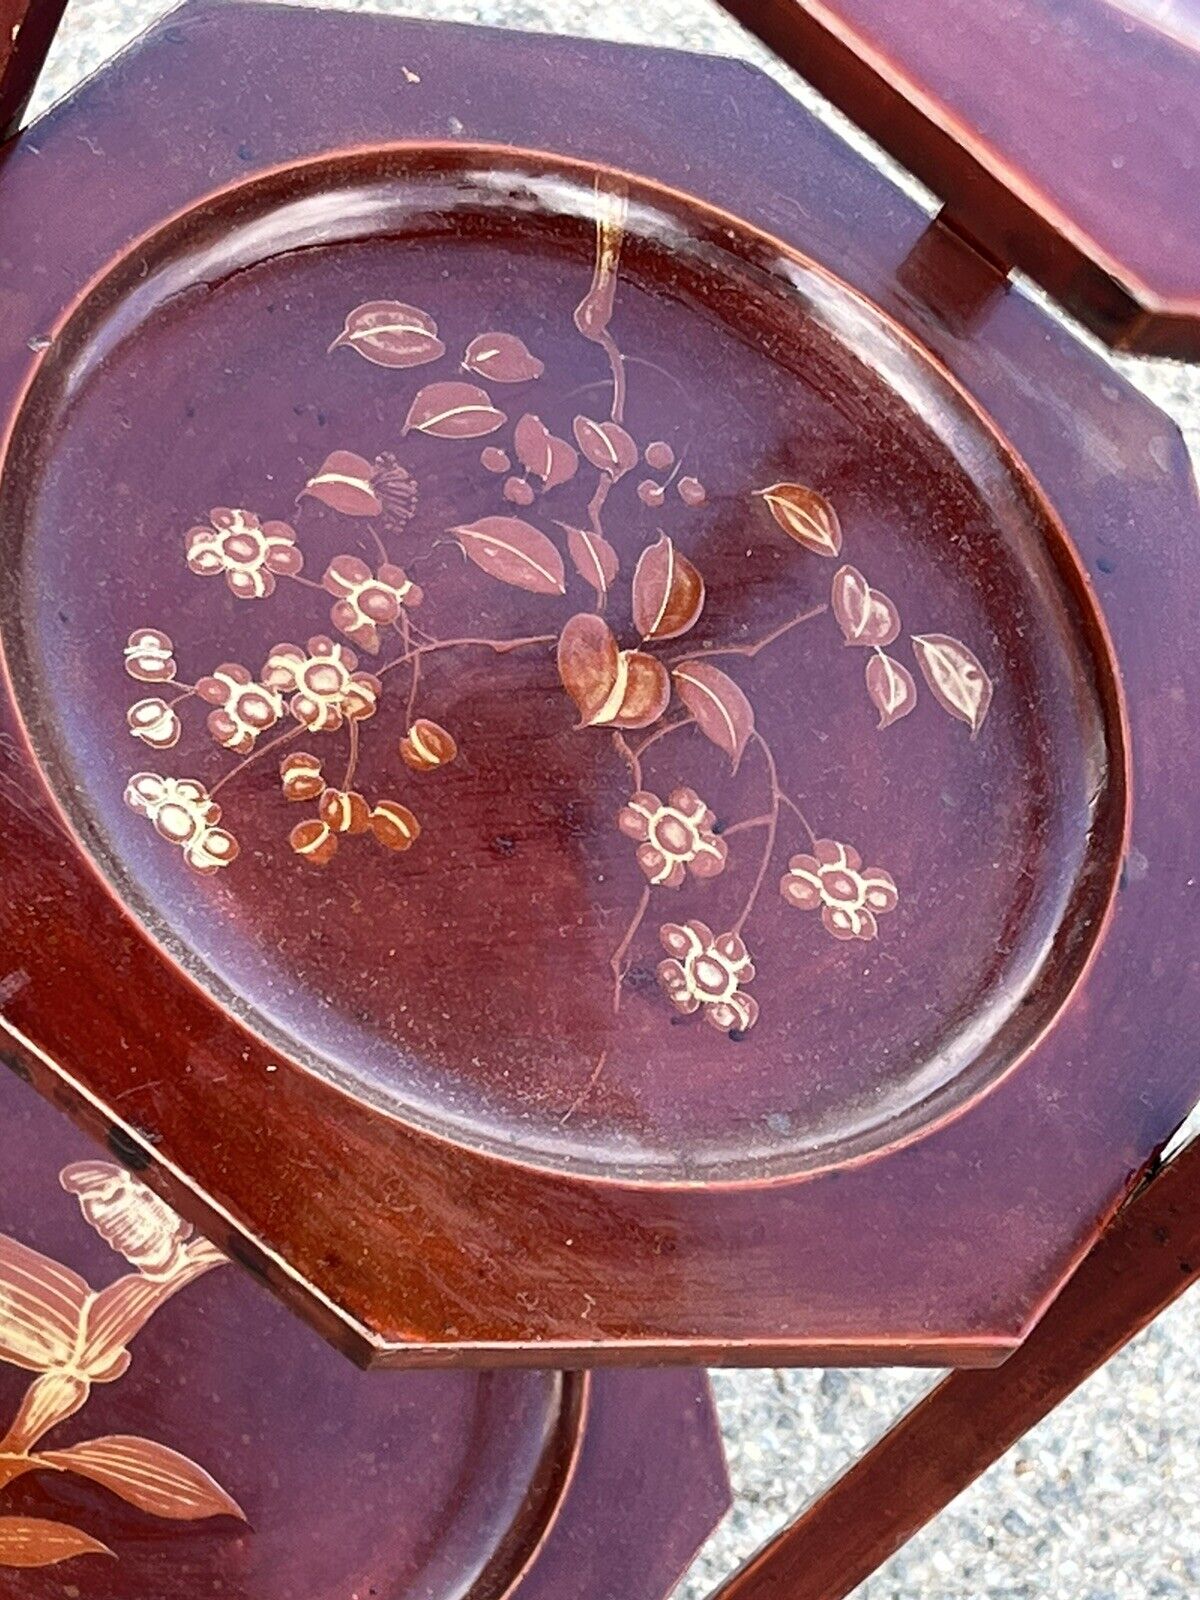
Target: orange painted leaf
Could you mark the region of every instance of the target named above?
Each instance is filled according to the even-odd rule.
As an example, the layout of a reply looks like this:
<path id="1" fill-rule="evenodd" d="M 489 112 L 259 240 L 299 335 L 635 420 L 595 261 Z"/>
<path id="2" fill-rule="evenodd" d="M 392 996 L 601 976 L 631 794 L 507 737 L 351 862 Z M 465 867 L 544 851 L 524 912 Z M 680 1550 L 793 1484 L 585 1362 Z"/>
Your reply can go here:
<path id="1" fill-rule="evenodd" d="M 466 439 L 479 437 L 492 433 L 505 424 L 507 417 L 493 405 L 487 393 L 476 385 L 457 382 L 440 382 L 428 385 L 419 391 L 412 403 L 403 428 L 405 434 L 414 429 L 434 437 L 446 439 Z"/>
<path id="2" fill-rule="evenodd" d="M 866 687 L 870 698 L 880 715 L 878 728 L 882 730 L 909 714 L 916 704 L 917 694 L 915 682 L 907 668 L 881 652 L 872 656 L 866 665 L 865 674 Z"/>
<path id="3" fill-rule="evenodd" d="M 615 726 L 627 729 L 646 727 L 657 721 L 666 711 L 670 701 L 671 682 L 661 662 L 644 652 L 634 650 L 621 653 L 618 684 L 623 688 L 617 711 L 608 720 Z"/>
<path id="4" fill-rule="evenodd" d="M 609 626 L 595 613 L 581 613 L 570 619 L 561 633 L 558 650 L 558 663 L 561 680 L 581 712 L 581 725 L 601 725 L 629 728 L 645 727 L 661 717 L 670 700 L 670 681 L 661 663 L 642 651 L 620 651 Z"/>
<path id="5" fill-rule="evenodd" d="M 565 594 L 565 567 L 559 550 L 544 533 L 521 519 L 490 515 L 471 524 L 461 525 L 450 530 L 459 541 L 467 557 L 480 568 L 505 583 L 536 593 Z"/>
<path id="6" fill-rule="evenodd" d="M 207 1472 L 190 1459 L 157 1442 L 133 1436 L 112 1435 L 90 1440 L 63 1449 L 41 1453 L 40 1459 L 48 1465 L 90 1478 L 145 1512 L 166 1518 L 191 1521 L 224 1514 L 246 1520 L 240 1507 Z"/>
<path id="7" fill-rule="evenodd" d="M 632 585 L 633 622 L 644 639 L 662 640 L 676 637 L 688 631 L 701 615 L 705 597 L 704 581 L 696 567 L 676 549 L 671 539 L 663 533 L 655 544 L 644 551 L 638 561 Z"/>
<path id="8" fill-rule="evenodd" d="M 882 647 L 892 643 L 899 634 L 901 625 L 898 609 L 888 596 L 870 586 L 862 573 L 852 566 L 847 565 L 840 568 L 833 578 L 831 599 L 833 611 L 847 644 L 871 647 Z"/>
<path id="9" fill-rule="evenodd" d="M 545 490 L 550 490 L 571 479 L 578 469 L 578 455 L 574 448 L 566 441 L 552 434 L 535 414 L 526 413 L 519 420 L 514 429 L 514 449 L 518 460 L 525 469 L 541 479 Z"/>
<path id="10" fill-rule="evenodd" d="M 687 662 L 676 668 L 673 675 L 677 693 L 703 734 L 729 755 L 735 772 L 755 726 L 753 708 L 740 687 L 722 671 L 704 661 Z"/>
<path id="11" fill-rule="evenodd" d="M 639 458 L 638 447 L 627 431 L 617 423 L 610 421 L 597 422 L 581 414 L 575 418 L 573 427 L 574 436 L 581 452 L 591 465 L 617 479 L 637 465 Z"/>
<path id="12" fill-rule="evenodd" d="M 619 570 L 619 559 L 614 548 L 602 534 L 560 523 L 566 533 L 569 553 L 578 572 L 603 601 Z"/>
<path id="13" fill-rule="evenodd" d="M 362 304 L 349 314 L 342 332 L 329 348 L 331 352 L 344 346 L 351 348 L 371 363 L 392 368 L 409 368 L 437 360 L 445 353 L 445 347 L 439 337 L 434 319 L 420 309 L 395 301 L 377 301 Z"/>
<path id="14" fill-rule="evenodd" d="M 470 343 L 466 351 L 463 364 L 466 369 L 477 375 L 498 383 L 520 383 L 537 379 L 544 371 L 544 363 L 530 352 L 524 342 L 515 335 L 498 332 L 488 332 L 476 336 Z"/>
<path id="15" fill-rule="evenodd" d="M 0 1359 L 37 1373 L 70 1364 L 76 1345 L 91 1292 L 85 1281 L 71 1270 L 8 1237 L 0 1236 Z"/>
<path id="16" fill-rule="evenodd" d="M 935 699 L 951 716 L 969 725 L 973 739 L 979 732 L 991 703 L 993 688 L 991 680 L 974 654 L 960 641 L 941 634 L 913 636 L 912 642 L 920 669 Z"/>
<path id="17" fill-rule="evenodd" d="M 346 515 L 374 517 L 382 513 L 383 506 L 372 484 L 377 471 L 373 464 L 360 456 L 348 451 L 335 451 L 326 458 L 318 473 L 309 479 L 298 498 L 310 497 Z"/>
<path id="18" fill-rule="evenodd" d="M 590 725 L 598 721 L 608 704 L 617 681 L 620 654 L 617 642 L 606 622 L 594 613 L 580 613 L 570 619 L 562 629 L 557 649 L 558 670 L 564 687 L 578 708 L 582 725 Z"/>
<path id="19" fill-rule="evenodd" d="M 822 556 L 833 558 L 839 554 L 842 542 L 842 532 L 837 514 L 827 500 L 815 490 L 799 484 L 778 483 L 758 492 L 766 502 L 777 524 L 802 546 Z"/>
<path id="20" fill-rule="evenodd" d="M 8 1516 L 0 1518 L 0 1568 L 6 1567 L 31 1569 L 50 1566 L 85 1554 L 114 1555 L 109 1548 L 81 1531 L 64 1524 L 38 1518 Z"/>

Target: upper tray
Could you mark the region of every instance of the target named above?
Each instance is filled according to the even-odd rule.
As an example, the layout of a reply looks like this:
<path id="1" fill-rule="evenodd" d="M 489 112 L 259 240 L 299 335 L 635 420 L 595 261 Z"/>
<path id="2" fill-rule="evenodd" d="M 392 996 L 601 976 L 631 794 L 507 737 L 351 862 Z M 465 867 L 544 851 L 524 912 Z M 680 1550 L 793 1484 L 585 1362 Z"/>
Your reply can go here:
<path id="1" fill-rule="evenodd" d="M 1022 267 L 1112 346 L 1147 353 L 1200 359 L 1200 220 L 1195 165 L 1200 139 L 1200 15 L 1192 0 L 852 0 L 723 0 L 724 5 L 933 189 L 950 219 L 1007 267 Z"/>
<path id="2" fill-rule="evenodd" d="M 363 1359 L 637 1353 L 995 1357 L 1007 1348 L 1149 1144 L 1142 1107 L 1121 1100 L 1128 1046 L 1095 999 L 1149 913 L 1120 883 L 1132 805 L 1130 733 L 1160 763 L 1188 757 L 1146 711 L 1185 670 L 1193 572 L 1157 583 L 1148 530 L 1190 516 L 1189 486 L 1170 430 L 1120 387 L 1097 415 L 1095 363 L 1007 300 L 968 340 L 919 305 L 912 268 L 920 218 L 759 80 L 728 64 L 268 8 L 187 8 L 18 144 L 0 175 L 0 206 L 26 219 L 14 265 L 27 290 L 7 346 L 0 550 L 11 782 L 0 846 L 7 1030 L 232 1248 L 280 1282 Z M 279 122 L 265 107 L 301 93 L 310 61 L 342 55 L 406 83 L 403 116 L 345 88 Z M 946 1244 L 1013 1184 L 1039 1195 L 1039 1226 L 990 1258 Z M 260 63 L 264 90 L 223 159 L 198 139 L 229 58 Z M 1044 449 L 1042 424 L 1057 387 L 1113 453 L 1142 444 L 1152 469 L 1096 480 L 1080 434 Z M 782 193 L 782 170 L 745 171 L 768 138 L 807 172 L 827 238 Z M 1166 811 L 1160 779 L 1140 812 L 1140 856 L 1165 861 L 1192 822 Z M 1038 1106 L 1066 1095 L 1092 1154 L 1065 1162 Z M 746 115 L 740 141 L 699 162 L 692 152 L 731 91 Z M 1167 1132 L 1194 1069 L 1158 1060 L 1154 1133 Z M 567 83 L 583 66 L 602 75 L 603 111 L 580 124 Z M 693 118 L 658 139 L 655 71 Z M 460 142 L 439 139 L 445 94 L 469 81 Z M 1162 1026 L 1184 1038 L 1191 1018 L 1163 966 Z M 1123 529 L 1122 584 L 1096 599 L 1114 527 Z M 502 84 L 536 59 L 544 65 L 518 113 Z M 105 191 L 76 161 L 79 143 L 111 152 Z M 1023 418 L 1007 375 L 1020 361 L 1040 402 Z M 95 204 L 95 229 L 63 224 Z"/>

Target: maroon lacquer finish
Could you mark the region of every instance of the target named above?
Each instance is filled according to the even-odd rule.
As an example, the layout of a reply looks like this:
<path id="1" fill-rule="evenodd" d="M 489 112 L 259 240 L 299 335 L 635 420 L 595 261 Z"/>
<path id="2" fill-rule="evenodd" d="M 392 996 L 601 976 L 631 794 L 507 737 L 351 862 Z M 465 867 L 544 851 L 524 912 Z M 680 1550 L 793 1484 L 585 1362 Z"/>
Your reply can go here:
<path id="1" fill-rule="evenodd" d="M 48 1089 L 360 1360 L 375 1363 L 663 1358 L 990 1361 L 1009 1349 L 1194 1092 L 1194 939 L 1183 916 L 1195 823 L 1184 798 L 1190 755 L 1174 709 L 1193 663 L 1194 569 L 1162 529 L 1195 521 L 1182 445 L 1161 418 L 985 269 L 939 249 L 919 213 L 758 77 L 728 63 L 363 18 L 190 6 L 15 146 L 0 176 L 0 205 L 30 219 L 8 260 L 21 289 L 5 351 L 4 649 L 11 690 L 3 778 L 3 1019 L 15 1050 Z M 205 142 L 231 59 L 253 63 L 262 94 Z M 97 209 L 90 230 L 65 227 L 65 195 Z M 1131 995 L 1131 951 L 1163 953 Z"/>
<path id="2" fill-rule="evenodd" d="M 1200 353 L 1200 212 L 1194 163 L 1200 136 L 1200 12 L 1188 0 L 909 0 L 881 5 L 869 0 L 723 0 L 727 8 L 930 186 L 945 204 L 946 215 L 1006 267 L 1022 267 L 1107 342 L 1118 348 L 1195 359 Z"/>
<path id="3" fill-rule="evenodd" d="M 232 1600 L 332 1600 L 353 1593 L 388 1600 L 533 1600 L 563 1592 L 604 1600 L 613 1593 L 662 1600 L 729 1502 L 713 1407 L 703 1379 L 682 1374 L 424 1373 L 368 1382 L 112 1160 L 95 1154 L 73 1127 L 11 1075 L 0 1082 L 5 1179 L 0 1264 L 0 1592 L 34 1600 L 76 1593 L 144 1600 L 218 1593 Z"/>

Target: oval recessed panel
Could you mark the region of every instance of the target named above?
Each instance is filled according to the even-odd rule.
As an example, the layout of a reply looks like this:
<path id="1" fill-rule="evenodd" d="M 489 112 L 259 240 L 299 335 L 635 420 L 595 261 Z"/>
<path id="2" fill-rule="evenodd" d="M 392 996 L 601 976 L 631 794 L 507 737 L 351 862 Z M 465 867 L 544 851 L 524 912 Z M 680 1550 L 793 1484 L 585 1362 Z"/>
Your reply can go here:
<path id="1" fill-rule="evenodd" d="M 798 1172 L 869 1154 L 963 1105 L 1011 1066 L 1046 1027 L 1083 970 L 1112 890 L 1125 812 L 1118 694 L 1099 623 L 1055 517 L 960 390 L 886 318 L 827 274 L 736 221 L 652 186 L 543 157 L 404 149 L 312 164 L 238 190 L 154 235 L 84 299 L 40 364 L 3 473 L 4 643 L 17 694 L 46 777 L 111 888 L 191 975 L 276 1047 L 393 1114 L 452 1139 L 536 1164 L 626 1180 L 725 1181 Z"/>

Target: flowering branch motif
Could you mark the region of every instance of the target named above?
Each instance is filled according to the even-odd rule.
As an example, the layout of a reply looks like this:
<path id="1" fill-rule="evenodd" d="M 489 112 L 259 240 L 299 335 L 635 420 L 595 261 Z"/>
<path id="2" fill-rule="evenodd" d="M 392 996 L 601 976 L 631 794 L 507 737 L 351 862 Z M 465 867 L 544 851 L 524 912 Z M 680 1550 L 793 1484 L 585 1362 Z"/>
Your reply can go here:
<path id="1" fill-rule="evenodd" d="M 629 204 L 623 187 L 598 184 L 595 196 L 595 249 L 590 282 L 574 310 L 574 328 L 604 357 L 608 411 L 549 422 L 513 399 L 544 376 L 545 364 L 515 332 L 485 329 L 469 341 L 454 377 L 437 377 L 405 396 L 403 432 L 475 450 L 501 501 L 494 513 L 435 530 L 486 580 L 569 609 L 546 633 L 520 638 L 437 638 L 414 621 L 426 594 L 397 560 L 395 544 L 419 516 L 419 484 L 397 457 L 335 450 L 320 461 L 295 498 L 297 524 L 311 501 L 334 513 L 363 546 L 326 559 L 320 581 L 309 575 L 297 528 L 244 509 L 217 508 L 185 537 L 185 559 L 198 576 L 222 576 L 238 600 L 266 601 L 285 586 L 327 609 L 304 629 L 305 642 L 276 644 L 257 673 L 237 661 L 209 667 L 193 684 L 179 684 L 173 641 L 158 627 L 137 626 L 124 649 L 127 672 L 155 690 L 128 709 L 128 732 L 155 752 L 172 750 L 184 736 L 181 709 L 192 698 L 206 706 L 209 737 L 241 760 L 214 783 L 141 771 L 129 780 L 125 798 L 196 872 L 212 873 L 235 862 L 239 848 L 214 797 L 252 763 L 273 752 L 284 798 L 313 808 L 288 836 L 293 852 L 311 868 L 328 865 L 346 838 L 364 837 L 400 854 L 420 843 L 419 803 L 394 793 L 369 797 L 355 787 L 360 748 L 398 670 L 404 726 L 395 769 L 397 783 L 420 785 L 456 762 L 461 735 L 421 712 L 423 659 L 430 653 L 485 648 L 499 655 L 554 645 L 560 682 L 578 714 L 578 736 L 606 735 L 632 782 L 615 824 L 631 842 L 644 885 L 610 961 L 613 1011 L 619 1011 L 629 962 L 643 923 L 664 895 L 709 892 L 712 880 L 745 866 L 748 884 L 739 913 L 716 931 L 697 916 L 659 922 L 659 983 L 675 1009 L 737 1039 L 759 1018 L 746 933 L 781 847 L 791 852 L 778 888 L 787 906 L 820 911 L 823 930 L 837 940 L 873 940 L 900 893 L 887 871 L 866 868 L 853 845 L 818 835 L 781 778 L 770 743 L 758 726 L 750 679 L 756 657 L 827 614 L 847 647 L 865 652 L 864 685 L 882 731 L 914 713 L 919 679 L 896 655 L 903 633 L 900 607 L 851 563 L 836 565 L 827 595 L 752 641 L 678 651 L 706 611 L 706 579 L 676 536 L 660 528 L 643 544 L 628 575 L 604 522 L 613 494 L 624 496 L 623 516 L 664 505 L 672 485 L 685 513 L 706 504 L 707 492 L 668 439 L 638 440 L 627 425 L 628 362 L 613 331 Z M 373 301 L 352 309 L 329 349 L 399 373 L 447 358 L 434 315 L 400 301 Z M 994 683 L 975 653 L 951 635 L 929 631 L 910 638 L 915 665 L 936 706 L 978 736 L 990 708 Z M 731 773 L 766 793 L 757 810 L 721 819 L 675 767 L 662 785 L 645 781 L 647 753 L 687 727 L 729 758 Z M 848 535 L 831 501 L 806 483 L 777 482 L 754 492 L 763 537 L 781 531 L 807 560 L 841 562 Z M 583 522 L 540 516 L 541 502 L 584 475 L 591 487 Z M 619 638 L 606 613 L 625 583 L 632 636 Z M 346 760 L 338 777 L 317 740 L 341 742 Z M 314 739 L 313 749 L 286 748 L 302 733 Z"/>
<path id="2" fill-rule="evenodd" d="M 0 1359 L 34 1374 L 15 1417 L 0 1442 L 0 1490 L 30 1471 L 70 1472 L 93 1481 L 143 1511 L 170 1520 L 196 1520 L 216 1516 L 245 1517 L 237 1503 L 196 1462 L 150 1439 L 121 1435 L 97 1437 L 59 1449 L 35 1449 L 45 1435 L 85 1407 L 94 1384 L 118 1381 L 130 1365 L 130 1342 L 161 1306 L 188 1284 L 225 1261 L 223 1256 L 130 1174 L 105 1161 L 89 1160 L 70 1164 L 59 1173 L 62 1188 L 77 1198 L 84 1219 L 135 1271 L 96 1291 L 72 1270 L 7 1236 L 0 1236 Z M 0 1567 L 46 1567 L 85 1554 L 113 1555 L 105 1545 L 67 1524 L 40 1518 L 0 1514 Z"/>

